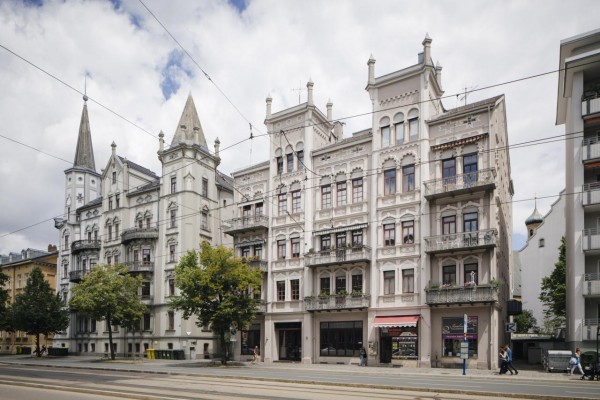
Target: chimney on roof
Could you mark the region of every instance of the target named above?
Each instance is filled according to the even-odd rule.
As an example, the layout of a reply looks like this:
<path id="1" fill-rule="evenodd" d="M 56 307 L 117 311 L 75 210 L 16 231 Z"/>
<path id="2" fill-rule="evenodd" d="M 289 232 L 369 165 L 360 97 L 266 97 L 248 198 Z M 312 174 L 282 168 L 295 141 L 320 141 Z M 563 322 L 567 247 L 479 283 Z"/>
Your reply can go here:
<path id="1" fill-rule="evenodd" d="M 431 45 L 432 41 L 427 32 L 426 36 L 423 41 L 422 44 L 424 48 L 423 55 L 423 62 L 424 64 L 428 64 L 432 63 L 431 58 Z"/>
<path id="2" fill-rule="evenodd" d="M 270 117 L 272 113 L 271 108 L 272 102 L 272 98 L 269 93 L 266 99 L 266 117 L 268 118 Z"/>
<path id="3" fill-rule="evenodd" d="M 49 244 L 48 247 L 48 252 L 51 253 L 57 251 L 57 246 L 55 245 Z"/>
<path id="4" fill-rule="evenodd" d="M 332 121 L 332 108 L 333 104 L 331 101 L 331 99 L 330 98 L 327 104 L 326 103 L 327 113 L 327 119 L 328 121 Z"/>
<path id="5" fill-rule="evenodd" d="M 373 84 L 375 82 L 374 73 L 374 68 L 376 60 L 374 59 L 372 53 L 367 63 L 368 65 L 368 82 L 369 84 Z"/>
<path id="6" fill-rule="evenodd" d="M 309 78 L 309 80 L 306 86 L 307 86 L 307 91 L 308 95 L 307 102 L 309 106 L 312 106 L 314 104 L 313 97 L 313 89 L 314 83 L 311 81 L 313 80 Z"/>

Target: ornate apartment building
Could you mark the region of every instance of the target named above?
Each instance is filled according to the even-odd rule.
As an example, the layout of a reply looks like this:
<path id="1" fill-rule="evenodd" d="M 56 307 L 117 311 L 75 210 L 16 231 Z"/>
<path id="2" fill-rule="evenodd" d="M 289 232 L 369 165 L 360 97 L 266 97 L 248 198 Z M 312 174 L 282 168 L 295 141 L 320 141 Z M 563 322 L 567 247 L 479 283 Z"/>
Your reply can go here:
<path id="1" fill-rule="evenodd" d="M 252 266 L 264 272 L 256 321 L 236 334 L 234 345 L 235 359 L 248 359 L 257 345 L 265 362 L 289 360 L 307 363 L 357 362 L 360 349 L 365 346 L 371 362 L 431 367 L 452 366 L 460 361 L 461 340 L 469 343 L 469 367 L 496 368 L 498 346 L 505 343 L 506 302 L 510 293 L 512 193 L 504 96 L 499 96 L 447 111 L 442 104 L 441 66 L 432 62 L 430 37 L 426 37 L 416 65 L 376 78 L 374 59 L 368 60 L 367 90 L 372 106 L 372 126 L 346 137 L 329 101 L 323 113 L 313 102 L 314 83 L 307 83 L 307 102 L 273 113 L 271 97 L 266 99 L 266 126 L 271 139 L 269 160 L 235 172 L 232 179 L 219 173 L 219 144 L 216 140 L 214 153 L 209 152 L 192 97 L 188 99 L 170 147 L 165 147 L 161 132 L 158 155 L 163 167 L 160 176 L 120 156 L 114 144 L 112 155 L 99 174 L 95 169 L 87 109 L 84 105 L 74 166 L 65 172 L 65 217 L 56 221 L 61 240 L 58 268 L 58 286 L 68 300 L 69 290 L 97 263 L 125 263 L 131 273 L 143 275 L 145 283 L 140 294 L 150 307 L 138 330 L 130 332 L 73 314 L 70 329 L 58 339 L 76 352 L 108 352 L 107 329 L 115 330 L 118 354 L 142 354 L 146 348 L 183 349 L 190 358 L 216 349 L 215 336 L 168 308 L 168 298 L 176 293 L 172 273 L 180 255 L 189 249 L 198 249 L 202 240 L 230 246 Z"/>
<path id="2" fill-rule="evenodd" d="M 117 154 L 117 147 L 113 142 L 111 156 L 100 173 L 96 171 L 87 106 L 83 107 L 74 165 L 65 172 L 65 200 L 64 217 L 55 220 L 55 224 L 60 233 L 57 286 L 64 296 L 65 305 L 69 298 L 70 288 L 76 284 L 99 263 L 126 265 L 130 273 L 142 275 L 144 282 L 139 295 L 149 308 L 137 329 L 132 331 L 116 326 L 108 327 L 85 316 L 72 313 L 70 326 L 64 334 L 57 336 L 56 342 L 76 353 L 108 353 L 108 329 L 113 329 L 117 355 L 141 356 L 147 348 L 166 349 L 184 349 L 188 355 L 212 353 L 216 350 L 215 339 L 210 331 L 198 328 L 194 321 L 182 319 L 181 313 L 168 308 L 169 298 L 177 293 L 174 282 L 173 270 L 181 255 L 191 249 L 199 250 L 202 240 L 215 244 L 231 245 L 231 240 L 220 231 L 220 220 L 232 217 L 233 190 L 231 179 L 216 170 L 220 161 L 218 138 L 213 154 L 209 150 L 191 94 L 187 100 L 170 146 L 165 146 L 163 132 L 159 134 L 158 157 L 162 164 L 161 176 Z"/>
<path id="3" fill-rule="evenodd" d="M 566 341 L 573 350 L 579 346 L 584 353 L 588 349 L 596 352 L 600 323 L 600 109 L 600 29 L 578 35 L 561 41 L 560 50 L 556 125 L 565 125 L 566 169 L 566 193 L 571 195 L 565 196 L 567 279 Z"/>
<path id="4" fill-rule="evenodd" d="M 242 356 L 257 344 L 265 362 L 292 360 L 308 363 L 356 362 L 361 346 L 366 348 L 371 362 L 433 367 L 452 366 L 460 361 L 461 341 L 469 342 L 469 367 L 494 368 L 497 364 L 496 348 L 505 342 L 506 302 L 510 295 L 512 248 L 512 194 L 504 95 L 446 111 L 442 103 L 441 66 L 432 62 L 430 37 L 426 37 L 416 65 L 376 78 L 374 58 L 368 60 L 367 90 L 373 107 L 372 127 L 345 137 L 333 114 L 331 101 L 322 112 L 313 102 L 314 83 L 307 82 L 307 102 L 273 113 L 271 97 L 266 99 L 266 125 L 272 141 L 269 160 L 233 173 L 236 217 L 223 223 L 225 233 L 233 237 L 236 254 L 264 271 L 262 293 L 263 307 L 253 326 L 241 333 L 238 349 Z"/>

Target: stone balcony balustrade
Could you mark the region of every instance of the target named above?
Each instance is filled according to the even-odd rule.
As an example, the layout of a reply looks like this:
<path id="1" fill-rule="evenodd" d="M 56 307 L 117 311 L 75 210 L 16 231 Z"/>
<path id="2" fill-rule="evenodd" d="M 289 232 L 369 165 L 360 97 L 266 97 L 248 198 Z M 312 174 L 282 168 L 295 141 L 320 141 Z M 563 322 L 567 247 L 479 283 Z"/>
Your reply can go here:
<path id="1" fill-rule="evenodd" d="M 323 296 L 309 297 L 304 297 L 305 311 L 331 311 L 347 309 L 364 309 L 369 307 L 370 301 L 370 295 L 366 294 L 335 294 Z"/>
<path id="2" fill-rule="evenodd" d="M 431 288 L 425 289 L 426 293 L 426 304 L 431 306 L 442 305 L 449 305 L 456 304 L 460 305 L 478 303 L 494 303 L 498 301 L 498 286 L 489 284 L 484 284 L 480 285 L 474 285 L 462 287 L 444 287 L 444 285 L 436 288 Z"/>
<path id="3" fill-rule="evenodd" d="M 370 262 L 371 258 L 371 250 L 370 246 L 360 245 L 358 246 L 346 247 L 338 249 L 324 250 L 316 252 L 311 252 L 304 254 L 304 260 L 305 266 L 314 267 L 326 266 L 338 264 L 349 264 Z"/>

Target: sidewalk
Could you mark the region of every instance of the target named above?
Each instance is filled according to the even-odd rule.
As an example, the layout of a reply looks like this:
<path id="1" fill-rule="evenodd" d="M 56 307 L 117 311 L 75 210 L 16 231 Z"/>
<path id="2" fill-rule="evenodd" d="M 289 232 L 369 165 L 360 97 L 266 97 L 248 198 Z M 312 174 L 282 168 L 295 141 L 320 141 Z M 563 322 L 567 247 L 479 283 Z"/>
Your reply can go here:
<path id="1" fill-rule="evenodd" d="M 2 355 L 0 359 L 0 364 L 6 364 L 90 369 L 99 370 L 173 374 L 194 375 L 201 375 L 205 373 L 205 368 L 223 368 L 217 360 L 202 360 L 120 359 L 112 360 L 102 359 L 96 356 L 36 357 L 25 355 Z M 391 367 L 387 366 L 374 366 L 360 367 L 356 365 L 338 364 L 309 364 L 277 362 L 271 364 L 242 362 L 229 362 L 227 368 L 232 369 L 232 376 L 235 375 L 235 369 L 263 369 L 292 370 L 333 371 L 338 372 L 347 371 L 355 373 L 385 375 L 407 375 L 462 376 L 462 369 L 424 368 Z M 552 381 L 561 380 L 566 382 L 580 380 L 580 375 L 569 376 L 565 373 L 550 373 L 543 371 L 540 366 L 517 365 L 519 375 L 498 375 L 498 371 L 468 369 L 465 375 L 473 377 L 494 377 L 504 380 L 523 380 Z"/>

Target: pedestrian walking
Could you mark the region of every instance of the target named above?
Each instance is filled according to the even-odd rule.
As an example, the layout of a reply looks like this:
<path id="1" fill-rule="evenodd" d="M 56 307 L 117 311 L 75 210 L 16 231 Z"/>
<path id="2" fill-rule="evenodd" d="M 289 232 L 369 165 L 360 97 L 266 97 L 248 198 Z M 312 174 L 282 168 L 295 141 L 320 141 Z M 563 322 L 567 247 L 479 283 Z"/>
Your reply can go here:
<path id="1" fill-rule="evenodd" d="M 252 364 L 255 364 L 259 362 L 260 356 L 259 350 L 258 346 L 255 346 L 253 352 L 253 359 Z"/>
<path id="2" fill-rule="evenodd" d="M 570 375 L 572 375 L 574 370 L 577 368 L 581 374 L 583 379 L 585 375 L 581 365 L 581 359 L 580 361 L 581 353 L 580 348 L 576 348 L 575 352 L 572 357 L 569 363 L 573 366 L 572 367 L 570 371 Z"/>
<path id="3" fill-rule="evenodd" d="M 519 373 L 518 372 L 514 367 L 512 363 L 512 351 L 509 345 L 507 345 L 506 344 L 505 349 L 507 356 L 507 367 L 510 372 L 511 372 L 511 376 L 513 374 L 513 370 L 515 375 Z"/>
<path id="4" fill-rule="evenodd" d="M 508 356 L 503 346 L 499 346 L 500 369 L 499 374 L 505 374 L 507 371 Z"/>
<path id="5" fill-rule="evenodd" d="M 366 349 L 363 347 L 362 346 L 359 353 L 360 361 L 360 366 L 367 366 L 367 356 Z"/>

